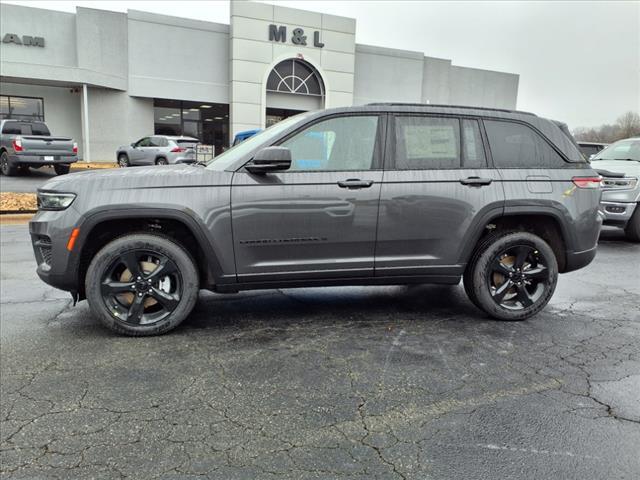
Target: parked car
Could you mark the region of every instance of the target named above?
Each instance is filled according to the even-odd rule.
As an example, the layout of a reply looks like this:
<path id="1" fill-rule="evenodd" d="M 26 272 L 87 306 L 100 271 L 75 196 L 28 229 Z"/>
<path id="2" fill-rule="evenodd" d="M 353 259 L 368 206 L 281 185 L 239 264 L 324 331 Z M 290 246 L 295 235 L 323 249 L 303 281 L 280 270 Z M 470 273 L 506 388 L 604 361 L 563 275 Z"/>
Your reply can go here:
<path id="1" fill-rule="evenodd" d="M 53 136 L 44 122 L 6 119 L 0 121 L 0 171 L 3 175 L 12 176 L 22 172 L 27 172 L 29 167 L 38 168 L 45 166 L 52 166 L 58 175 L 69 173 L 70 164 L 77 162 L 78 147 L 72 138 Z"/>
<path id="2" fill-rule="evenodd" d="M 579 148 L 581 152 L 582 152 L 586 159 L 590 159 L 603 149 L 608 145 L 607 143 L 595 142 L 578 141 Z"/>
<path id="3" fill-rule="evenodd" d="M 191 137 L 155 135 L 142 138 L 136 142 L 129 145 L 119 147 L 116 152 L 117 163 L 121 167 L 126 167 L 142 165 L 162 165 L 186 163 L 194 163 L 196 159 L 195 149 L 200 140 Z"/>
<path id="4" fill-rule="evenodd" d="M 253 130 L 248 130 L 239 132 L 235 135 L 233 145 L 234 146 L 251 137 L 260 132 L 260 129 L 251 129 Z"/>
<path id="5" fill-rule="evenodd" d="M 603 189 L 601 208 L 605 215 L 604 224 L 623 228 L 628 239 L 635 242 L 640 242 L 640 183 L 640 137 L 617 141 L 610 145 L 595 156 L 591 161 L 592 168 L 596 169 L 603 177 L 602 185 Z"/>
<path id="6" fill-rule="evenodd" d="M 232 148 L 206 165 L 171 165 L 155 175 L 151 168 L 80 173 L 69 178 L 52 179 L 38 191 L 40 210 L 30 223 L 38 274 L 46 283 L 71 292 L 75 300 L 87 299 L 94 313 L 109 329 L 132 336 L 165 333 L 179 325 L 192 310 L 200 288 L 226 294 L 248 289 L 319 286 L 430 283 L 456 285 L 461 278 L 472 303 L 496 319 L 523 320 L 541 311 L 554 293 L 559 274 L 584 267 L 594 259 L 602 219 L 599 212 L 601 178 L 582 156 L 566 126 L 521 111 L 406 104 L 375 104 L 305 113 L 286 119 Z"/>

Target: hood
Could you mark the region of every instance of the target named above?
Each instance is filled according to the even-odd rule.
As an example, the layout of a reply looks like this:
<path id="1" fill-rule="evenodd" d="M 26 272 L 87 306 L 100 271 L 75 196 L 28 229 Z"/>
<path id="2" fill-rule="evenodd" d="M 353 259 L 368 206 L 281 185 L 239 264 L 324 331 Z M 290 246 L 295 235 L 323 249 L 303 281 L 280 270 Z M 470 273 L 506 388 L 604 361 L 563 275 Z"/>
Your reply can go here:
<path id="1" fill-rule="evenodd" d="M 611 172 L 620 173 L 629 176 L 640 178 L 640 162 L 636 161 L 610 160 L 592 160 L 590 164 L 592 169 L 599 170 L 603 170 Z"/>
<path id="2" fill-rule="evenodd" d="M 197 185 L 204 185 L 217 186 L 230 184 L 231 173 L 222 171 L 216 171 L 204 168 L 203 166 L 182 164 L 178 165 L 138 167 L 90 170 L 58 176 L 45 183 L 40 189 L 76 193 L 88 190 L 94 191 L 109 190 L 129 190 L 134 189 L 187 187 Z"/>

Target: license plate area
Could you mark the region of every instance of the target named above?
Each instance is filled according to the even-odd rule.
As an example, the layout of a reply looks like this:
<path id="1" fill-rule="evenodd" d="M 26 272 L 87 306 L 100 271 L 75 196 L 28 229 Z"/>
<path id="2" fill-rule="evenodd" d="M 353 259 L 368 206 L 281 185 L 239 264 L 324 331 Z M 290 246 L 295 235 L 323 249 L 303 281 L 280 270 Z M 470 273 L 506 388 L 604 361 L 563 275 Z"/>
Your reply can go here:
<path id="1" fill-rule="evenodd" d="M 54 161 L 55 157 L 53 156 L 48 155 L 43 157 L 44 159 L 44 161 Z"/>

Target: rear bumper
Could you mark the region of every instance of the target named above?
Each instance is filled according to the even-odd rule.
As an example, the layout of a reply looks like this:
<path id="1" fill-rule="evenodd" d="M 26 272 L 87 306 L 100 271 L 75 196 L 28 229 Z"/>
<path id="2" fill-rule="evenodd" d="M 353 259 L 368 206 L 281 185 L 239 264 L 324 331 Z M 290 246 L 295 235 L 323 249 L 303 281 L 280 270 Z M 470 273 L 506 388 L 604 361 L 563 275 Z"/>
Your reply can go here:
<path id="1" fill-rule="evenodd" d="M 601 201 L 600 206 L 602 212 L 604 216 L 604 225 L 619 226 L 625 226 L 633 214 L 638 204 L 636 203 L 623 202 Z"/>
<path id="2" fill-rule="evenodd" d="M 563 273 L 565 273 L 577 270 L 586 266 L 592 262 L 596 255 L 597 249 L 597 245 L 591 249 L 579 252 L 567 252 L 566 267 Z"/>
<path id="3" fill-rule="evenodd" d="M 9 155 L 9 161 L 15 164 L 29 164 L 44 165 L 67 164 L 74 163 L 78 161 L 78 157 L 75 155 L 71 156 L 65 155 L 51 155 L 53 158 L 53 160 L 46 160 L 44 155 Z"/>

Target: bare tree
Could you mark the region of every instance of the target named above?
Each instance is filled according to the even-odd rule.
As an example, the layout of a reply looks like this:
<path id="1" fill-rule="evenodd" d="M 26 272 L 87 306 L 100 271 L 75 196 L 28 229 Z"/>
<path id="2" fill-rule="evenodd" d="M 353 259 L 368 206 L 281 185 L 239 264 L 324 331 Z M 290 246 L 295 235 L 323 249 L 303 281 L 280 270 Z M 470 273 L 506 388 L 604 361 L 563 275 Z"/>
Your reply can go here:
<path id="1" fill-rule="evenodd" d="M 618 126 L 621 138 L 627 138 L 636 136 L 640 136 L 640 116 L 637 112 L 629 111 L 619 117 L 616 124 Z"/>
<path id="2" fill-rule="evenodd" d="M 619 117 L 614 125 L 604 124 L 598 127 L 579 127 L 574 130 L 574 135 L 577 140 L 608 143 L 611 143 L 621 139 L 628 138 L 636 136 L 640 136 L 640 115 L 632 111 L 628 111 Z"/>

